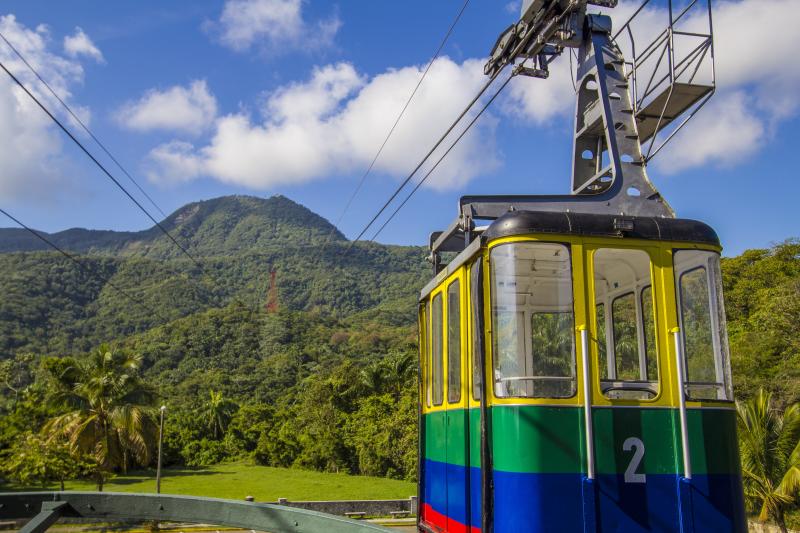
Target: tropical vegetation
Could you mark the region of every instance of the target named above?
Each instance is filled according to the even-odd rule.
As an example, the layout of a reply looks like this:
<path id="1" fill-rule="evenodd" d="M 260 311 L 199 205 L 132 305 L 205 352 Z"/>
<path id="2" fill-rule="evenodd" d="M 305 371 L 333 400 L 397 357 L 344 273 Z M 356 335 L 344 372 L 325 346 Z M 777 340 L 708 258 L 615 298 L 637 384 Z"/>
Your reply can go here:
<path id="1" fill-rule="evenodd" d="M 771 394 L 760 389 L 753 398 L 737 403 L 739 438 L 743 477 L 746 499 L 751 512 L 757 515 L 762 522 L 771 519 L 786 533 L 786 513 L 794 504 L 800 491 L 800 404 L 796 403 L 788 406 L 781 412 L 774 407 Z"/>
<path id="2" fill-rule="evenodd" d="M 4 478 L 24 485 L 80 477 L 97 484 L 108 482 L 109 475 L 153 465 L 158 405 L 166 405 L 163 454 L 167 468 L 198 468 L 230 461 L 414 480 L 416 473 L 416 295 L 431 273 L 422 248 L 348 242 L 329 222 L 285 198 L 228 197 L 190 204 L 166 219 L 165 226 L 184 242 L 197 263 L 177 252 L 154 230 L 127 233 L 68 230 L 48 237 L 79 256 L 82 268 L 16 230 L 0 230 L 0 378 L 0 451 Z M 791 414 L 790 406 L 800 401 L 800 344 L 795 329 L 800 320 L 800 242 L 792 240 L 722 260 L 735 393 L 743 403 L 770 394 L 770 413 Z M 77 458 L 74 470 L 65 470 L 64 451 Z M 277 309 L 265 309 L 270 291 L 277 292 Z M 750 499 L 750 510 L 760 515 L 764 501 Z M 561 350 L 554 347 L 549 364 L 559 366 Z M 271 271 L 276 270 L 276 287 L 270 287 Z M 567 327 L 552 316 L 552 328 Z M 131 301 L 114 287 L 137 297 Z"/>

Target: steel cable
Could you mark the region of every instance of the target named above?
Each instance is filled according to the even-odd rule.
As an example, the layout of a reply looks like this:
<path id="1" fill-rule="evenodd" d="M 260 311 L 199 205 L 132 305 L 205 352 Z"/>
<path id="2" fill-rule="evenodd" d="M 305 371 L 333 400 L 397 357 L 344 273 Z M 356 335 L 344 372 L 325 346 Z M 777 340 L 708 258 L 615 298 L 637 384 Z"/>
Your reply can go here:
<path id="1" fill-rule="evenodd" d="M 83 271 L 90 275 L 99 278 L 101 278 L 89 269 L 75 256 L 67 252 L 35 230 L 0 207 L 0 212 L 15 223 L 29 232 L 62 255 L 74 263 Z M 142 300 L 133 296 L 123 289 L 112 283 L 109 278 L 102 281 L 110 287 L 155 316 L 159 316 L 166 323 L 170 321 L 158 312 L 156 312 Z"/>
<path id="2" fill-rule="evenodd" d="M 59 127 L 93 162 L 158 228 L 163 233 L 165 234 L 180 251 L 190 259 L 203 271 L 203 268 L 199 261 L 168 232 L 150 213 L 106 168 L 64 125 L 6 66 L 5 64 L 0 61 L 0 66 L 9 76 Z"/>
<path id="3" fill-rule="evenodd" d="M 167 217 L 166 213 L 160 207 L 111 153 L 106 147 L 74 112 L 71 108 L 54 90 L 50 85 L 7 38 L 0 31 L 0 37 L 6 44 L 20 59 L 27 67 L 48 90 L 82 128 L 117 166 L 147 199 L 161 214 L 165 218 Z"/>
<path id="4" fill-rule="evenodd" d="M 428 63 L 423 73 L 404 105 L 378 150 L 345 205 L 328 236 L 328 242 L 341 222 L 374 166 L 382 152 L 395 130 L 436 59 L 437 59 L 463 14 L 470 0 L 465 0 L 463 4 L 434 54 Z"/>
<path id="5" fill-rule="evenodd" d="M 424 164 L 470 110 L 495 80 L 501 70 L 498 70 L 484 85 L 434 145 L 427 153 L 418 164 L 396 189 L 390 197 L 372 218 L 369 223 L 365 226 L 356 238 L 352 241 L 348 250 L 362 237 L 397 196 Z"/>
<path id="6" fill-rule="evenodd" d="M 464 136 L 505 88 L 510 81 L 516 74 L 512 73 L 486 103 L 466 127 L 450 145 L 429 171 L 423 177 L 395 210 L 387 219 L 369 240 L 374 241 L 377 237 L 389 223 L 393 219 L 420 187 L 434 171 L 456 145 Z"/>

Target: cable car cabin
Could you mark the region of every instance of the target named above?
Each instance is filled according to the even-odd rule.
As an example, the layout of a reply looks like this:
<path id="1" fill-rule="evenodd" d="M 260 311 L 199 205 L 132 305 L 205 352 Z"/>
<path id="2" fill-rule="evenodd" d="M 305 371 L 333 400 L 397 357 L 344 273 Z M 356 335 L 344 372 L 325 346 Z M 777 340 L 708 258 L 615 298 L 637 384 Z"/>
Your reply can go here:
<path id="1" fill-rule="evenodd" d="M 715 232 L 705 224 L 691 220 L 588 214 L 512 211 L 493 222 L 423 289 L 420 301 L 421 363 L 420 418 L 420 530 L 432 532 L 490 531 L 501 532 L 582 531 L 746 531 L 720 273 L 720 245 Z"/>

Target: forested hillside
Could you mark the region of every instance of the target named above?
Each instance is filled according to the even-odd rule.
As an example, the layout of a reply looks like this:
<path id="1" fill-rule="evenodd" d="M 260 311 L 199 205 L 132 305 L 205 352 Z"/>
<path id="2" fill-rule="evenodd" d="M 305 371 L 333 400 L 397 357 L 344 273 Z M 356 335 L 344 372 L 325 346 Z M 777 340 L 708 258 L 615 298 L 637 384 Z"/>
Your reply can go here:
<path id="1" fill-rule="evenodd" d="M 265 199 L 236 196 L 189 204 L 167 218 L 164 224 L 200 264 L 182 254 L 156 229 L 133 233 L 74 229 L 47 236 L 57 245 L 80 256 L 81 266 L 43 247 L 43 242 L 14 230 L 0 230 L 0 365 L 1 402 L 0 450 L 10 448 L 57 411 L 46 401 L 66 367 L 103 343 L 110 343 L 115 351 L 140 354 L 143 381 L 169 406 L 165 444 L 166 464 L 207 464 L 247 455 L 264 464 L 411 477 L 415 470 L 414 395 L 416 344 L 414 302 L 430 271 L 422 248 L 360 243 L 352 247 L 326 220 L 282 196 Z M 265 313 L 272 270 L 275 274 L 276 312 Z M 121 290 L 141 301 L 133 303 Z"/>
<path id="2" fill-rule="evenodd" d="M 327 221 L 285 198 L 228 197 L 187 205 L 167 219 L 167 226 L 185 241 L 201 266 L 178 254 L 153 230 L 135 233 L 71 230 L 50 236 L 62 246 L 81 255 L 82 268 L 15 231 L 0 230 L 0 396 L 0 454 L 25 440 L 60 408 L 48 400 L 70 367 L 105 342 L 117 352 L 138 355 L 142 381 L 168 406 L 165 443 L 166 464 L 203 465 L 240 457 L 266 464 L 414 479 L 416 450 L 415 404 L 416 338 L 414 302 L 429 273 L 422 248 L 360 243 L 353 247 Z M 781 406 L 800 399 L 800 345 L 794 332 L 800 320 L 800 243 L 791 240 L 767 250 L 754 250 L 722 261 L 736 394 L 743 399 L 762 386 L 774 392 Z M 271 269 L 276 269 L 278 311 L 265 313 Z M 145 305 L 133 303 L 113 289 L 110 284 L 136 295 Z"/>
<path id="3" fill-rule="evenodd" d="M 37 251 L 46 245 L 29 234 L 24 239 L 17 230 L 0 230 L 0 275 L 0 360 L 21 351 L 62 355 L 84 351 L 102 342 L 122 338 L 198 312 L 236 302 L 256 310 L 264 307 L 272 268 L 276 270 L 278 302 L 281 308 L 300 311 L 321 310 L 340 316 L 372 309 L 386 311 L 390 320 L 414 321 L 408 313 L 391 314 L 400 308 L 409 309 L 427 271 L 422 249 L 362 243 L 349 249 L 349 243 L 326 220 L 280 195 L 266 200 L 239 196 L 221 198 L 187 205 L 166 219 L 165 225 L 200 264 L 183 254 L 156 229 L 133 233 L 71 229 L 47 237 L 69 252 L 81 254 L 81 267 L 53 251 Z M 142 302 L 137 304 L 120 293 L 121 289 Z"/>

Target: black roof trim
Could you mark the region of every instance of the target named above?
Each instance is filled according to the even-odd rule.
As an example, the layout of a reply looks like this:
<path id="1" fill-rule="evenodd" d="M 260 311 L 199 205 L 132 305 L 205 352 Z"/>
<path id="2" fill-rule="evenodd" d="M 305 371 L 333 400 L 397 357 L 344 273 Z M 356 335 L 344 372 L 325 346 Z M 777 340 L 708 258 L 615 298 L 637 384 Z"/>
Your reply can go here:
<path id="1" fill-rule="evenodd" d="M 493 222 L 484 233 L 485 238 L 492 239 L 509 236 L 533 233 L 547 233 L 592 236 L 619 237 L 667 241 L 682 241 L 720 246 L 719 238 L 714 230 L 706 224 L 695 220 L 649 217 L 558 212 L 511 211 Z"/>

